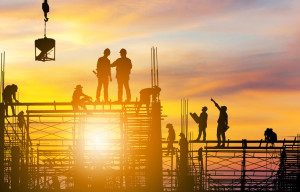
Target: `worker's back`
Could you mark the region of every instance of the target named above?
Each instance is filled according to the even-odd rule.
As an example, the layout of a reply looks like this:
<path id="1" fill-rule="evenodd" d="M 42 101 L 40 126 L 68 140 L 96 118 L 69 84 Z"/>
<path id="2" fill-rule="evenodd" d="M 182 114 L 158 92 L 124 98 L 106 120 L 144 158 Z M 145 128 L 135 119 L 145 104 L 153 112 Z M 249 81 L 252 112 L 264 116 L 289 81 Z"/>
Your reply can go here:
<path id="1" fill-rule="evenodd" d="M 2 94 L 2 95 L 4 99 L 8 99 L 11 98 L 15 91 L 14 90 L 12 86 L 13 85 L 7 85 L 4 90 Z"/>
<path id="2" fill-rule="evenodd" d="M 119 79 L 129 79 L 130 71 L 131 73 L 132 64 L 130 59 L 126 57 L 122 57 L 118 59 L 114 62 L 116 65 L 116 78 Z"/>

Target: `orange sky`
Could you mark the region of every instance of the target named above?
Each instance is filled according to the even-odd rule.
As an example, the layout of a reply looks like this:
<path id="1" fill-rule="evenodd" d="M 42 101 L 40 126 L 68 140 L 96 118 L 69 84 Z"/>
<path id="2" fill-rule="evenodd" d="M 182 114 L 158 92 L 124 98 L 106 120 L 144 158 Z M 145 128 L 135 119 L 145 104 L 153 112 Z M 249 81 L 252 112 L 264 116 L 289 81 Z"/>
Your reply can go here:
<path id="1" fill-rule="evenodd" d="M 57 61 L 44 63 L 34 61 L 34 40 L 43 37 L 43 14 L 40 0 L 1 0 L 0 5 L 0 51 L 6 51 L 6 84 L 14 83 L 19 86 L 20 102 L 39 101 L 70 101 L 74 87 L 78 84 L 82 84 L 86 93 L 95 97 L 97 82 L 91 71 L 95 69 L 97 60 L 105 48 L 110 48 L 112 53 L 110 57 L 111 62 L 119 57 L 118 51 L 122 48 L 126 48 L 133 65 L 130 83 L 134 100 L 138 95 L 139 90 L 150 86 L 150 46 L 158 46 L 160 84 L 162 88 L 161 98 L 163 107 L 163 113 L 168 116 L 163 122 L 163 127 L 168 123 L 174 123 L 178 132 L 180 128 L 180 98 L 189 98 L 189 111 L 198 113 L 205 104 L 208 108 L 208 139 L 215 139 L 218 111 L 210 100 L 211 96 L 219 103 L 228 107 L 230 129 L 227 133 L 229 139 L 262 139 L 265 128 L 272 127 L 280 139 L 300 133 L 300 101 L 300 92 L 299 85 L 300 81 L 299 52 L 300 39 L 299 20 L 300 3 L 296 1 L 264 0 L 259 1 L 239 0 L 184 0 L 180 1 L 162 0 L 145 1 L 131 0 L 98 1 L 94 0 L 49 0 L 50 8 L 47 36 L 56 40 L 57 54 Z M 116 78 L 112 80 L 109 90 L 110 99 L 115 100 L 117 92 Z M 190 128 L 196 135 L 197 127 L 190 118 Z"/>

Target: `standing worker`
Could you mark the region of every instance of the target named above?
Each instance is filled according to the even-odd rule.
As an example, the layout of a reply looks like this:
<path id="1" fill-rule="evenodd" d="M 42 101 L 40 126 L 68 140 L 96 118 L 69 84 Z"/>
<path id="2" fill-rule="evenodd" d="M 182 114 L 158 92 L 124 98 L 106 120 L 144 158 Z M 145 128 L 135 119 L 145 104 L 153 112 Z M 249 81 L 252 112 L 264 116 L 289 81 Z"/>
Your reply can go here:
<path id="1" fill-rule="evenodd" d="M 18 103 L 20 102 L 16 99 L 16 93 L 18 89 L 17 85 L 13 84 L 11 85 L 7 85 L 4 90 L 2 94 L 3 98 L 4 106 L 5 106 L 6 116 L 8 116 L 8 105 L 11 105 L 12 113 L 14 117 L 16 115 L 14 110 L 13 103 L 13 98 L 17 104 Z"/>
<path id="2" fill-rule="evenodd" d="M 122 48 L 120 51 L 121 58 L 119 58 L 111 64 L 111 67 L 116 67 L 116 76 L 118 84 L 118 102 L 122 102 L 123 89 L 123 85 L 126 91 L 126 94 L 127 98 L 126 102 L 130 102 L 131 98 L 131 95 L 129 85 L 129 78 L 132 67 L 132 64 L 130 59 L 126 57 L 127 53 L 127 51 L 126 50 Z"/>
<path id="3" fill-rule="evenodd" d="M 167 140 L 168 142 L 168 147 L 167 145 L 168 152 L 167 152 L 166 156 L 168 156 L 171 150 L 171 154 L 174 155 L 174 149 L 173 144 L 175 140 L 175 131 L 172 124 L 168 123 L 170 124 L 165 125 L 167 126 L 165 127 L 169 129 L 168 133 L 169 133 Z"/>
<path id="4" fill-rule="evenodd" d="M 98 79 L 98 83 L 96 97 L 96 102 L 100 102 L 100 99 L 101 89 L 103 85 L 104 93 L 104 101 L 107 102 L 108 102 L 108 88 L 109 80 L 112 81 L 111 74 L 110 61 L 108 58 L 109 54 L 110 56 L 110 51 L 108 48 L 104 50 L 104 56 L 99 58 L 97 64 L 97 72 L 96 74 Z"/>
<path id="5" fill-rule="evenodd" d="M 225 138 L 225 133 L 229 127 L 228 124 L 228 116 L 226 110 L 227 112 L 227 108 L 226 106 L 222 106 L 220 107 L 211 97 L 211 101 L 214 102 L 215 106 L 219 109 L 220 113 L 218 121 L 217 134 L 218 143 L 217 147 L 225 147 L 225 142 L 226 136 Z M 222 136 L 222 144 L 221 146 L 221 141 L 220 136 Z"/>
<path id="6" fill-rule="evenodd" d="M 206 132 L 207 124 L 208 114 L 205 112 L 209 109 L 205 106 L 202 108 L 202 112 L 199 117 L 198 117 L 196 113 L 190 113 L 190 114 L 195 121 L 198 125 L 199 129 L 199 133 L 197 139 L 194 141 L 199 141 L 201 137 L 203 131 L 203 141 L 206 141 Z"/>

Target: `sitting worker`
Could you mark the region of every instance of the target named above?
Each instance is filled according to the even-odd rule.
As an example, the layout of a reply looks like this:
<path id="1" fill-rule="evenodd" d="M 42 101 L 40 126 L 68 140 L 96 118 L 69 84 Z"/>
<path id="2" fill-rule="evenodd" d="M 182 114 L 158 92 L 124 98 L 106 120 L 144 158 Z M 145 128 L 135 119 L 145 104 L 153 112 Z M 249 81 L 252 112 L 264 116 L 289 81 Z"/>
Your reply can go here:
<path id="1" fill-rule="evenodd" d="M 146 88 L 141 90 L 140 93 L 140 100 L 139 104 L 137 108 L 137 113 L 139 112 L 140 108 L 143 105 L 141 104 L 146 104 L 147 108 L 147 112 L 149 115 L 149 108 L 151 97 L 152 95 L 152 101 L 157 101 L 161 90 L 161 88 L 157 86 L 155 86 L 151 88 Z"/>
<path id="2" fill-rule="evenodd" d="M 266 143 L 267 142 L 266 146 L 268 146 L 268 143 L 271 143 L 273 148 L 274 145 L 274 142 L 278 141 L 277 140 L 277 135 L 273 130 L 272 128 L 267 128 L 264 133 L 265 139 Z"/>
<path id="3" fill-rule="evenodd" d="M 17 104 L 18 103 L 20 102 L 16 99 L 16 93 L 18 89 L 17 85 L 13 84 L 11 85 L 7 85 L 4 90 L 2 94 L 3 98 L 4 106 L 5 106 L 6 116 L 8 116 L 8 105 L 12 105 L 11 106 L 13 116 L 15 116 L 15 113 L 13 105 L 13 98 Z"/>
<path id="4" fill-rule="evenodd" d="M 92 103 L 92 98 L 89 96 L 83 93 L 82 90 L 83 87 L 81 85 L 77 85 L 73 94 L 72 99 L 73 110 L 75 111 L 79 111 L 79 106 L 83 108 L 85 110 L 87 110 L 86 105 L 88 103 Z M 81 98 L 82 97 L 84 98 Z"/>

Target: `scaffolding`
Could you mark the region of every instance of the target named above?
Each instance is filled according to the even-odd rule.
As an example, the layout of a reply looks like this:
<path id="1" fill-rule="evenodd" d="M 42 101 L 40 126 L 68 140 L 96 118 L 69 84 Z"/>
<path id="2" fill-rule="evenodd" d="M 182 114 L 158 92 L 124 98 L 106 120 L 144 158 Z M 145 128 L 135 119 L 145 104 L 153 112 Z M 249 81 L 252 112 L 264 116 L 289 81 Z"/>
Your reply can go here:
<path id="1" fill-rule="evenodd" d="M 19 122 L 17 116 L 10 116 L 4 117 L 4 110 L 2 115 L 4 122 L 4 163 L 4 185 L 16 192 L 21 187 L 28 190 L 51 189 L 53 184 L 54 177 L 58 177 L 61 189 L 70 190 L 76 189 L 81 191 L 102 189 L 110 191 L 131 191 L 134 187 L 135 191 L 150 189 L 149 182 L 157 180 L 157 174 L 155 180 L 150 170 L 155 170 L 155 164 L 149 165 L 150 148 L 153 132 L 160 132 L 160 128 L 161 116 L 160 102 L 153 103 L 148 107 L 143 105 L 137 113 L 138 102 L 122 103 L 109 102 L 90 106 L 87 111 L 73 112 L 71 103 L 57 103 L 18 103 L 14 104 L 18 111 L 25 111 L 24 117 L 25 123 L 23 127 L 18 126 Z"/>
<path id="2" fill-rule="evenodd" d="M 180 175 L 180 148 L 177 141 L 174 142 L 174 154 L 167 155 L 167 141 L 162 141 L 161 130 L 161 106 L 159 102 L 152 103 L 149 107 L 143 105 L 137 113 L 138 102 L 124 103 L 117 103 L 111 102 L 89 105 L 87 111 L 74 112 L 70 103 L 52 103 L 15 103 L 16 111 L 24 111 L 24 124 L 20 126 L 20 119 L 16 116 L 4 116 L 4 107 L 0 107 L 1 115 L 0 126 L 3 126 L 1 138 L 3 142 L 3 158 L 1 164 L 3 168 L 3 188 L 12 191 L 34 191 L 53 190 L 54 181 L 57 176 L 61 189 L 67 191 L 166 191 L 175 192 L 180 191 L 178 186 Z M 204 191 L 208 192 L 219 191 L 297 191 L 299 187 L 300 161 L 300 142 L 299 137 L 292 140 L 282 140 L 275 142 L 274 146 L 267 145 L 267 141 L 259 140 L 226 140 L 226 147 L 216 147 L 217 141 L 212 140 L 204 141 L 189 141 L 187 181 L 191 181 L 188 185 L 193 187 L 190 191 Z M 185 127 L 184 132 L 188 129 L 184 122 Z"/>

